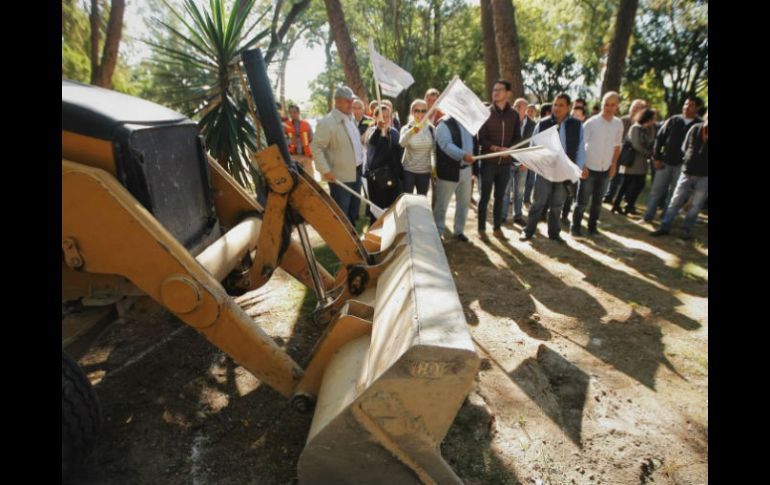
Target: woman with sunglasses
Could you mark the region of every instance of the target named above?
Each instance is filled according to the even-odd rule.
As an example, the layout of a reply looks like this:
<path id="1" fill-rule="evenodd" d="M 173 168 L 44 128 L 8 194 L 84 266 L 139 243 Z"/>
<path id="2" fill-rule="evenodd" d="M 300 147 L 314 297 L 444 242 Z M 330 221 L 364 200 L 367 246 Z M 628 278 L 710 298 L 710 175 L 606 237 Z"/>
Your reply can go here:
<path id="1" fill-rule="evenodd" d="M 402 161 L 403 169 L 403 188 L 405 193 L 413 193 L 416 187 L 418 195 L 426 195 L 430 183 L 432 163 L 435 157 L 435 148 L 433 126 L 428 122 L 422 123 L 428 109 L 425 100 L 417 99 L 411 103 L 409 121 L 400 131 L 400 145 L 405 148 Z"/>

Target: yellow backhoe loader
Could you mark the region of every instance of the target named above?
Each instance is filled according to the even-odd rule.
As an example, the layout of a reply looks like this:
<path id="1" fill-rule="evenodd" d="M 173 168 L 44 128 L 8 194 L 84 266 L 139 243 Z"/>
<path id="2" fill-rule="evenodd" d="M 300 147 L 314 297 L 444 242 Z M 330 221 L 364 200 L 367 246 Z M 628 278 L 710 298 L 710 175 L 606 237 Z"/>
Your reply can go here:
<path id="1" fill-rule="evenodd" d="M 363 236 L 359 236 L 340 209 L 316 181 L 289 156 L 261 53 L 255 49 L 242 55 L 249 86 L 268 146 L 254 157 L 267 183 L 266 203 L 260 205 L 206 151 L 195 122 L 162 106 L 115 92 L 70 81 L 62 81 L 62 479 L 89 452 L 99 420 L 99 409 L 89 382 L 66 351 L 85 339 L 103 318 L 79 318 L 64 308 L 107 306 L 129 296 L 148 295 L 290 401 L 297 410 L 315 414 L 297 467 L 300 484 L 453 484 L 462 482 L 441 456 L 439 446 L 470 389 L 479 363 L 427 198 L 404 194 Z M 325 328 L 302 368 L 235 303 L 232 296 L 264 286 L 278 266 L 313 290 L 320 301 L 314 317 Z M 317 265 L 305 225 L 310 224 L 340 260 L 340 268 L 334 276 Z M 296 228 L 298 241 L 290 237 Z"/>

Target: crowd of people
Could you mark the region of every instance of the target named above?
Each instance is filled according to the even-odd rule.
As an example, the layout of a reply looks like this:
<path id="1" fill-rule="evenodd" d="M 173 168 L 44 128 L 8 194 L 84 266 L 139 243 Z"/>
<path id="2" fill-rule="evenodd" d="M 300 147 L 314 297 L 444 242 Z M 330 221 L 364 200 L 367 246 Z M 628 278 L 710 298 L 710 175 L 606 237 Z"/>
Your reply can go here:
<path id="1" fill-rule="evenodd" d="M 381 208 L 388 208 L 403 192 L 427 196 L 430 191 L 434 218 L 441 238 L 467 242 L 466 223 L 469 208 L 476 203 L 478 211 L 477 235 L 483 240 L 487 239 L 488 206 L 492 198 L 492 236 L 505 239 L 502 226 L 509 221 L 520 228 L 520 241 L 534 238 L 538 222 L 547 221 L 549 239 L 560 242 L 563 222 L 573 237 L 584 237 L 583 222 L 587 210 L 586 235 L 597 236 L 602 203 L 611 204 L 611 212 L 629 216 L 638 215 L 636 204 L 650 172 L 653 180 L 642 221 L 651 223 L 660 209 L 661 223 L 650 235 L 657 236 L 669 234 L 678 212 L 690 205 L 681 228 L 683 239 L 692 238 L 692 229 L 708 195 L 708 119 L 702 99 L 688 95 L 681 112 L 661 122 L 644 100 L 633 100 L 626 115 L 618 118 L 620 98 L 617 92 L 607 92 L 589 116 L 586 100 L 563 93 L 539 107 L 520 97 L 511 103 L 511 83 L 498 79 L 491 93 L 490 116 L 474 137 L 460 122 L 433 107 L 440 94 L 434 87 L 410 104 L 408 120 L 402 125 L 388 100 L 370 102 L 369 107 L 344 85 L 334 92 L 334 108 L 318 122 L 314 132 L 295 105 L 290 106 L 284 125 L 289 151 L 304 162 L 312 160 L 323 179 L 329 182 L 330 194 L 354 226 L 361 211 L 360 199 L 338 185 L 343 184 Z M 503 152 L 556 125 L 561 144 L 569 160 L 581 170 L 579 183 L 550 179 L 534 172 L 509 154 L 475 160 L 474 156 Z M 453 195 L 455 199 L 454 224 L 450 235 L 446 233 L 446 213 Z M 369 209 L 365 212 L 373 223 L 377 216 Z M 479 192 L 478 203 L 473 196 L 475 181 Z"/>

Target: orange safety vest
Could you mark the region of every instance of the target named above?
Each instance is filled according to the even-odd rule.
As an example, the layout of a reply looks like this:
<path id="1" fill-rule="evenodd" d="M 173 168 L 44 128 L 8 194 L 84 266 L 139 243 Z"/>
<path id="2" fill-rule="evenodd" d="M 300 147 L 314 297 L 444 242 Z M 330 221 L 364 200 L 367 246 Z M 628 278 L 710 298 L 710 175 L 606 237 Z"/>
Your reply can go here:
<path id="1" fill-rule="evenodd" d="M 309 124 L 306 120 L 300 120 L 300 137 L 304 156 L 312 157 L 310 149 L 310 136 L 311 128 Z M 284 123 L 286 136 L 287 138 L 289 152 L 292 154 L 297 154 L 296 135 L 293 120 L 289 120 Z"/>

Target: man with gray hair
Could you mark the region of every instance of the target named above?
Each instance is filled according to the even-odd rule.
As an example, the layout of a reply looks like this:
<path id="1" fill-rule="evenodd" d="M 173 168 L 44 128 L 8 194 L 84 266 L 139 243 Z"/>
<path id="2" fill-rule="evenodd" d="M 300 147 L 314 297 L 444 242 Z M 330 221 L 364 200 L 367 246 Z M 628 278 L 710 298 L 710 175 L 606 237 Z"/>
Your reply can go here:
<path id="1" fill-rule="evenodd" d="M 343 183 L 359 194 L 362 183 L 362 175 L 363 151 L 359 131 L 352 119 L 353 90 L 343 85 L 334 92 L 335 104 L 334 109 L 318 122 L 315 135 L 311 144 L 311 151 L 314 155 L 316 168 L 325 180 L 329 182 L 330 194 L 354 226 L 358 217 L 360 205 L 360 200 L 337 185 L 337 182 Z"/>
<path id="2" fill-rule="evenodd" d="M 610 91 L 602 97 L 602 110 L 600 115 L 592 117 L 584 123 L 585 145 L 585 163 L 577 194 L 577 202 L 573 213 L 571 233 L 574 236 L 582 236 L 581 225 L 583 214 L 590 200 L 590 208 L 588 224 L 588 235 L 594 235 L 598 233 L 597 226 L 601 209 L 602 197 L 606 192 L 609 179 L 614 176 L 617 171 L 617 163 L 623 140 L 623 125 L 619 118 L 615 117 L 619 102 L 618 92 Z"/>

